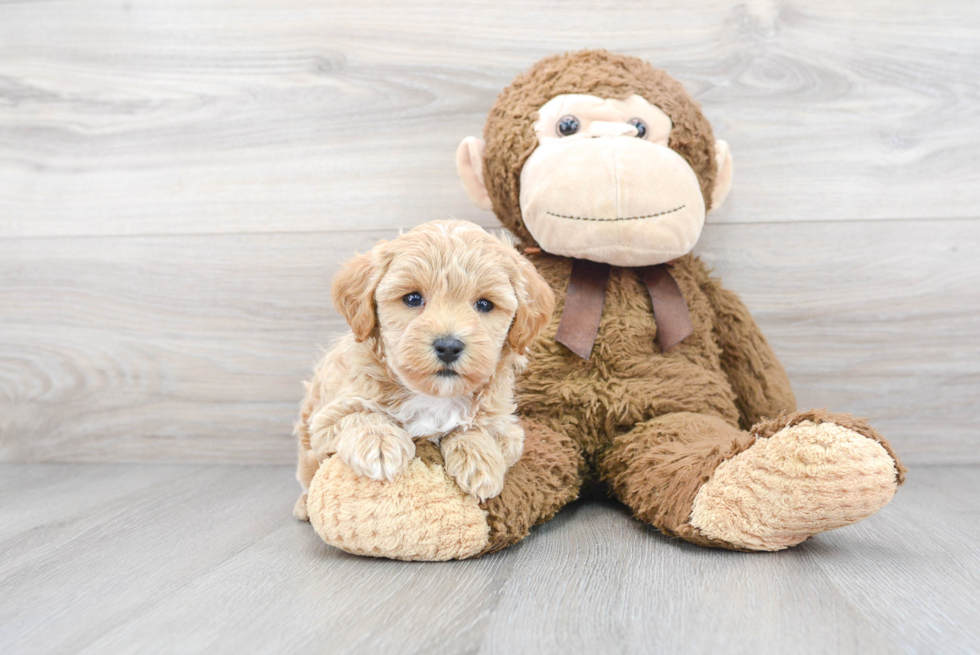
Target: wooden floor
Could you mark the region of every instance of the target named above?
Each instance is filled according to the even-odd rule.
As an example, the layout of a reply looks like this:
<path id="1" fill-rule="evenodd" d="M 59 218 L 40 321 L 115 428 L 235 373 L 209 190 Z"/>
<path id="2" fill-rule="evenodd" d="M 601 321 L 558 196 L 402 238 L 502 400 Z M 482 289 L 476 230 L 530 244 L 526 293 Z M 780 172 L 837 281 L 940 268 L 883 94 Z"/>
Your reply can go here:
<path id="1" fill-rule="evenodd" d="M 815 538 L 796 549 L 773 554 L 745 554 L 703 549 L 668 539 L 634 520 L 611 502 L 579 502 L 516 547 L 476 561 L 431 564 L 394 562 L 350 556 L 323 544 L 308 525 L 295 521 L 289 512 L 297 491 L 290 469 L 278 466 L 0 464 L 0 652 L 5 653 L 386 653 L 822 653 L 964 653 L 980 651 L 980 496 L 980 468 L 943 466 L 915 468 L 894 502 L 866 522 Z"/>

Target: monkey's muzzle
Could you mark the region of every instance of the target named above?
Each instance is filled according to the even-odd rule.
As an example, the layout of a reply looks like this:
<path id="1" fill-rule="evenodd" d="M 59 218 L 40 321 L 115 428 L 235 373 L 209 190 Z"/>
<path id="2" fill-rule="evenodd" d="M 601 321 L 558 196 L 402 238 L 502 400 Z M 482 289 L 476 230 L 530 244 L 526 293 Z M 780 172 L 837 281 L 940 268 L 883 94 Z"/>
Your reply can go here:
<path id="1" fill-rule="evenodd" d="M 542 143 L 526 161 L 522 170 L 520 200 L 524 224 L 543 250 L 554 254 L 623 266 L 648 266 L 666 262 L 690 252 L 697 241 L 704 223 L 705 205 L 697 175 L 683 158 L 670 148 L 628 136 L 589 138 L 584 135 Z"/>

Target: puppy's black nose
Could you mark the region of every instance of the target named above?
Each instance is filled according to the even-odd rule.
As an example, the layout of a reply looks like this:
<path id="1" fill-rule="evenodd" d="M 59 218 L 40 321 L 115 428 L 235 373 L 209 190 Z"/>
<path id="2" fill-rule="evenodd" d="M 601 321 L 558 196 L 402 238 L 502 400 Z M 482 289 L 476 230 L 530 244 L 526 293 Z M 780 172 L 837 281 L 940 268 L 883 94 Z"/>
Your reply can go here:
<path id="1" fill-rule="evenodd" d="M 457 360 L 464 349 L 464 343 L 456 337 L 440 337 L 433 342 L 433 347 L 439 359 L 444 363 L 449 364 Z"/>

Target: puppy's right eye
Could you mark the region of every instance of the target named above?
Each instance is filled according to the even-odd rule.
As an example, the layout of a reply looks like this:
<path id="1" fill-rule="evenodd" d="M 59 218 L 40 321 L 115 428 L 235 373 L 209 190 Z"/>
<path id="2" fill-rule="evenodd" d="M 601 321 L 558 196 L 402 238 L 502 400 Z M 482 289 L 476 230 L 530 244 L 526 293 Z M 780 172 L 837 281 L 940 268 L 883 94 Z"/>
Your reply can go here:
<path id="1" fill-rule="evenodd" d="M 424 301 L 423 297 L 420 293 L 416 292 L 412 292 L 403 296 L 403 302 L 409 307 L 418 307 L 422 305 Z"/>

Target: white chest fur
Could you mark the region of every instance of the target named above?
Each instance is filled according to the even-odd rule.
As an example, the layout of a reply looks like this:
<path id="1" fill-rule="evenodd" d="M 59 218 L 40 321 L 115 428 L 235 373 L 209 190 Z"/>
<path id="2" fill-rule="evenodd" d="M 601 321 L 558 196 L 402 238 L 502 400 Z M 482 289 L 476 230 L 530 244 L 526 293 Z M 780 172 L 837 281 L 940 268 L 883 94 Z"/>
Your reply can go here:
<path id="1" fill-rule="evenodd" d="M 415 394 L 390 413 L 412 437 L 438 437 L 470 419 L 473 410 L 471 397 L 456 397 L 444 398 Z"/>

